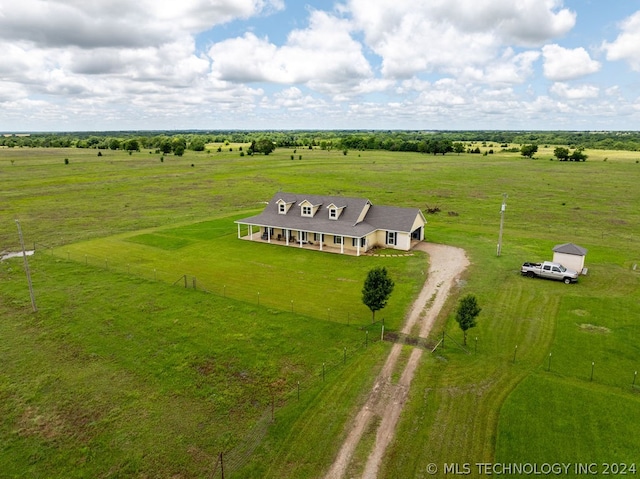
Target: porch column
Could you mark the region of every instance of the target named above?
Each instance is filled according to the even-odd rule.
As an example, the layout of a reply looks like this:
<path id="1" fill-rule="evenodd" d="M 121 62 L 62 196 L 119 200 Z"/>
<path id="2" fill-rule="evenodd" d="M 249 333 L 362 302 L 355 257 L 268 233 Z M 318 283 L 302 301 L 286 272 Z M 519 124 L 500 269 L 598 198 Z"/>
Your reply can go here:
<path id="1" fill-rule="evenodd" d="M 286 243 L 287 246 L 289 246 L 289 241 L 290 231 L 291 230 L 285 229 L 283 231 L 285 235 Z"/>
<path id="2" fill-rule="evenodd" d="M 241 238 L 241 235 L 240 224 L 238 224 L 238 230 L 237 235 L 238 233 L 238 238 Z"/>
<path id="3" fill-rule="evenodd" d="M 302 236 L 302 231 L 300 230 L 298 230 L 298 235 L 299 247 L 301 248 L 303 247 Z"/>
<path id="4" fill-rule="evenodd" d="M 319 250 L 322 251 L 323 251 L 323 244 L 324 234 L 322 233 L 320 233 L 320 238 L 319 242 L 320 246 Z"/>
<path id="5" fill-rule="evenodd" d="M 271 243 L 271 230 L 270 232 L 271 228 L 269 227 L 267 227 L 267 235 L 268 243 Z"/>
<path id="6" fill-rule="evenodd" d="M 341 254 L 344 254 L 344 236 L 341 236 Z"/>
<path id="7" fill-rule="evenodd" d="M 357 242 L 357 256 L 360 256 L 360 238 L 356 238 Z"/>
<path id="8" fill-rule="evenodd" d="M 253 240 L 253 236 L 252 225 L 247 225 L 248 229 L 248 235 L 250 240 Z"/>

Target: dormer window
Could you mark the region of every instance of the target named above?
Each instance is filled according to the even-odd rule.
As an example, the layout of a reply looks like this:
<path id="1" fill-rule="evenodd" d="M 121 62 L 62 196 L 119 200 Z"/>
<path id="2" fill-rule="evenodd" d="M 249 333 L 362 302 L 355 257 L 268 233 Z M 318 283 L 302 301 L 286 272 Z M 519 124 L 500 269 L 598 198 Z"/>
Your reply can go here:
<path id="1" fill-rule="evenodd" d="M 312 207 L 310 206 L 305 206 L 302 206 L 302 216 L 308 217 L 312 217 Z"/>
<path id="2" fill-rule="evenodd" d="M 331 203 L 331 204 L 327 206 L 329 213 L 329 219 L 333 220 L 337 220 L 339 218 L 346 206 L 346 205 L 342 206 Z"/>
<path id="3" fill-rule="evenodd" d="M 278 214 L 285 215 L 287 214 L 290 208 L 294 202 L 288 202 L 282 199 L 280 199 L 276 202 L 278 206 Z"/>

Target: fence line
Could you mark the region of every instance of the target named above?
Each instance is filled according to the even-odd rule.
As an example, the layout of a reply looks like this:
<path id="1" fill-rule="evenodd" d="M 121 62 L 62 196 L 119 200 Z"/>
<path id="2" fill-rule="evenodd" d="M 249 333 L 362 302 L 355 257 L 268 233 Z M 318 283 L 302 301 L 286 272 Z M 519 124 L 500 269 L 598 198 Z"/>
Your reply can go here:
<path id="1" fill-rule="evenodd" d="M 94 255 L 73 253 L 61 247 L 55 248 L 39 245 L 43 249 L 53 256 L 86 265 L 101 268 L 111 272 L 126 274 L 149 280 L 160 281 L 169 285 L 179 286 L 245 302 L 278 309 L 284 311 L 326 320 L 337 323 L 351 325 L 360 325 L 369 323 L 369 319 L 364 319 L 361 312 L 356 313 L 332 308 L 321 310 L 307 307 L 299 302 L 295 304 L 292 299 L 278 296 L 268 296 L 259 292 L 250 292 L 240 285 L 230 285 L 223 282 L 215 283 L 184 272 L 166 271 L 147 263 L 123 262 Z"/>
<path id="2" fill-rule="evenodd" d="M 295 387 L 279 394 L 271 393 L 272 399 L 271 404 L 265 408 L 257 422 L 232 449 L 220 452 L 212 467 L 210 478 L 229 477 L 247 465 L 266 434 L 277 410 L 283 408 L 295 398 L 300 400 L 300 393 L 322 384 L 328 374 L 347 364 L 347 359 L 366 350 L 369 344 L 383 340 L 422 348 L 433 353 L 440 348 L 444 352 L 445 340 L 447 336 L 461 350 L 467 354 L 478 354 L 478 340 L 476 336 L 474 352 L 464 347 L 443 331 L 434 338 L 421 338 L 394 331 L 384 331 L 384 319 L 372 323 L 368 321 L 360 323 L 359 329 L 365 334 L 363 340 L 350 349 L 344 348 L 342 358 L 323 363 L 315 373 L 296 383 Z M 183 287 L 243 301 L 248 301 L 241 295 L 236 295 L 237 289 L 223 285 L 221 295 L 219 286 L 212 288 L 204 286 L 196 277 L 184 274 L 177 277 L 176 273 L 171 273 L 146 266 L 127 264 L 125 270 L 121 264 L 111 263 L 96 256 L 85 255 L 81 262 L 74 256 L 73 261 L 104 268 L 110 271 L 131 274 L 135 276 L 162 282 L 175 286 L 179 285 Z M 585 365 L 585 375 L 577 376 L 575 371 L 570 371 L 567 376 L 614 387 L 622 387 L 608 377 L 609 381 L 603 381 L 598 376 L 594 360 Z M 630 387 L 632 392 L 640 394 L 640 381 L 636 382 L 637 378 L 637 370 L 633 375 L 629 374 L 630 381 L 623 386 Z M 60 252 L 39 244 L 41 248 L 49 249 L 51 255 L 71 261 L 73 256 L 68 252 Z M 562 374 L 558 369 L 552 367 L 551 354 L 542 366 L 544 371 Z M 518 345 L 504 362 L 517 364 Z M 348 323 L 356 326 L 356 322 L 351 320 L 351 315 L 347 312 Z M 286 305 L 274 306 L 286 312 Z M 296 306 L 295 313 L 305 315 Z M 262 298 L 263 306 L 267 306 L 266 299 Z M 255 300 L 258 305 L 260 301 L 259 295 Z M 340 313 L 334 312 L 334 320 Z M 317 314 L 306 314 L 316 318 Z M 289 311 L 294 312 L 293 304 Z"/>

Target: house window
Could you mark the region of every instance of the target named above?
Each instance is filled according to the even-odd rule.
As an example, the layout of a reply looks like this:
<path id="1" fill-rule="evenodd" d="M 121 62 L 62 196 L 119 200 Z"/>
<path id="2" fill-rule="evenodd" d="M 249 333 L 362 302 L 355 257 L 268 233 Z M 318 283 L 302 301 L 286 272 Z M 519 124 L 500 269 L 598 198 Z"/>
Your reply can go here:
<path id="1" fill-rule="evenodd" d="M 364 247 L 366 243 L 366 239 L 363 237 L 359 239 L 360 247 Z M 355 247 L 358 245 L 358 238 L 352 238 L 352 246 Z"/>
<path id="2" fill-rule="evenodd" d="M 389 245 L 396 245 L 397 243 L 397 232 L 387 231 L 386 234 L 386 244 Z"/>
<path id="3" fill-rule="evenodd" d="M 342 244 L 343 242 L 343 237 L 341 236 L 334 236 L 333 239 L 333 243 L 336 244 Z"/>
<path id="4" fill-rule="evenodd" d="M 324 242 L 324 234 L 316 233 L 314 233 L 314 241 Z"/>
<path id="5" fill-rule="evenodd" d="M 332 219 L 336 219 L 337 217 L 337 209 L 333 208 L 332 207 L 329 211 L 329 218 Z"/>
<path id="6" fill-rule="evenodd" d="M 300 239 L 301 241 L 306 243 L 308 240 L 308 233 L 305 231 L 301 231 L 300 234 Z"/>
<path id="7" fill-rule="evenodd" d="M 304 216 L 308 217 L 312 216 L 312 210 L 311 206 L 302 206 L 302 216 Z"/>
<path id="8" fill-rule="evenodd" d="M 280 203 L 279 206 L 279 214 L 286 214 L 286 207 L 284 203 Z"/>

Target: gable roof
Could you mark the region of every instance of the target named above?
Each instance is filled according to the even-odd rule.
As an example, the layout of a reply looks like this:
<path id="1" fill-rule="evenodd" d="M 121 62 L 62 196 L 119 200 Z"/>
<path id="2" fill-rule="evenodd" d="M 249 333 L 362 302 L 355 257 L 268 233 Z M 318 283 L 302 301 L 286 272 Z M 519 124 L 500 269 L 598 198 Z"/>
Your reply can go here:
<path id="1" fill-rule="evenodd" d="M 402 208 L 372 205 L 370 201 L 364 198 L 354 198 L 333 196 L 301 194 L 278 192 L 270 200 L 261 214 L 251 217 L 236 221 L 238 223 L 330 234 L 354 237 L 362 237 L 379 229 L 410 233 L 418 214 L 425 220 L 420 210 L 416 208 Z M 305 202 L 320 206 L 314 217 L 302 217 L 300 205 Z M 327 206 L 332 205 L 343 205 L 343 210 L 338 219 L 330 218 Z M 280 200 L 288 203 L 294 202 L 287 214 L 280 214 L 277 205 Z"/>
<path id="2" fill-rule="evenodd" d="M 554 252 L 573 255 L 581 256 L 585 256 L 587 252 L 587 249 L 583 248 L 572 243 L 565 243 L 567 244 L 556 245 L 553 249 Z"/>

